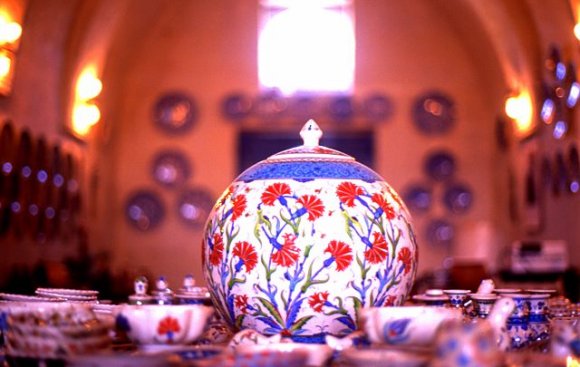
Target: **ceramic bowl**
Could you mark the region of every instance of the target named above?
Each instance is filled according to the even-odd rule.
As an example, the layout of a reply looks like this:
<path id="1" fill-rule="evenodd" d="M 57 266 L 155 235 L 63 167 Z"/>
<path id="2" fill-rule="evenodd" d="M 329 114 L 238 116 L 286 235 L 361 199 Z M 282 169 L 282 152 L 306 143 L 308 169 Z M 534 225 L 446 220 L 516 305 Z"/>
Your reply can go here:
<path id="1" fill-rule="evenodd" d="M 128 337 L 135 343 L 145 349 L 160 349 L 164 346 L 179 345 L 192 343 L 202 335 L 214 311 L 212 307 L 198 304 L 164 305 L 153 304 L 149 305 L 122 305 L 117 309 L 116 320 L 117 328 L 126 332 Z"/>
<path id="2" fill-rule="evenodd" d="M 446 320 L 461 320 L 463 316 L 461 310 L 452 308 L 421 306 L 401 306 L 395 307 L 363 308 L 359 310 L 360 315 L 363 325 L 363 329 L 366 333 L 370 342 L 378 344 L 413 346 L 428 346 L 433 344 L 438 327 Z"/>
<path id="3" fill-rule="evenodd" d="M 111 342 L 110 333 L 113 326 L 113 322 L 107 322 L 96 315 L 88 304 L 60 302 L 14 302 L 0 304 L 1 315 L 6 321 L 3 330 L 5 334 L 6 353 L 11 356 L 33 358 L 62 358 L 73 355 L 95 352 L 107 348 Z"/>

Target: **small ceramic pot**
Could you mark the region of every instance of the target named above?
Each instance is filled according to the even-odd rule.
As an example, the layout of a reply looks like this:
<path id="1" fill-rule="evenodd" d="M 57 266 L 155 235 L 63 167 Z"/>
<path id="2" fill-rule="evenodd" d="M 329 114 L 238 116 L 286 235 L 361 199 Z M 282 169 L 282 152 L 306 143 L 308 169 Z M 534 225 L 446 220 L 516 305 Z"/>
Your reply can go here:
<path id="1" fill-rule="evenodd" d="M 530 331 L 529 341 L 531 342 L 547 340 L 549 339 L 551 326 L 548 317 L 548 300 L 551 296 L 548 294 L 529 294 L 529 311 L 528 320 Z"/>
<path id="2" fill-rule="evenodd" d="M 531 336 L 531 332 L 529 322 L 529 295 L 522 293 L 507 293 L 502 296 L 510 298 L 515 302 L 515 306 L 514 310 L 508 318 L 506 324 L 508 333 L 511 339 L 511 349 L 514 350 L 521 349 L 528 345 Z"/>
<path id="3" fill-rule="evenodd" d="M 449 303 L 451 307 L 459 308 L 463 310 L 465 304 L 468 300 L 471 292 L 470 290 L 456 289 L 448 289 L 443 291 L 449 298 Z"/>
<path id="4" fill-rule="evenodd" d="M 475 312 L 473 316 L 479 318 L 483 319 L 487 318 L 493 306 L 498 298 L 498 296 L 494 294 L 483 294 L 475 293 L 470 296 L 473 303 L 474 312 Z"/>

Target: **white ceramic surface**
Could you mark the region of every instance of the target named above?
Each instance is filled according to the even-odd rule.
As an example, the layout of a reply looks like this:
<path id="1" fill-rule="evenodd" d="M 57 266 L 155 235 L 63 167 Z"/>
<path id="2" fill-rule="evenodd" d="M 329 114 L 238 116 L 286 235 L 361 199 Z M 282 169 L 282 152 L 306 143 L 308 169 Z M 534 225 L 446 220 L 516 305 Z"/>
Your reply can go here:
<path id="1" fill-rule="evenodd" d="M 392 345 L 419 346 L 428 346 L 433 344 L 437 330 L 444 321 L 451 320 L 462 320 L 463 316 L 461 310 L 452 308 L 421 306 L 402 306 L 398 307 L 363 308 L 359 310 L 363 324 L 363 329 L 372 343 Z"/>
<path id="2" fill-rule="evenodd" d="M 368 348 L 351 348 L 342 352 L 339 359 L 348 366 L 359 367 L 419 367 L 428 366 L 432 355 L 429 351 L 421 349 L 398 349 L 382 346 L 376 346 Z"/>
<path id="3" fill-rule="evenodd" d="M 307 356 L 306 365 L 316 367 L 325 366 L 334 352 L 328 345 L 322 344 L 315 344 L 287 342 L 279 342 L 281 343 L 258 344 L 243 344 L 238 346 L 235 353 L 248 354 L 255 353 L 259 354 L 274 351 L 280 351 L 290 353 L 298 351 L 305 352 Z"/>

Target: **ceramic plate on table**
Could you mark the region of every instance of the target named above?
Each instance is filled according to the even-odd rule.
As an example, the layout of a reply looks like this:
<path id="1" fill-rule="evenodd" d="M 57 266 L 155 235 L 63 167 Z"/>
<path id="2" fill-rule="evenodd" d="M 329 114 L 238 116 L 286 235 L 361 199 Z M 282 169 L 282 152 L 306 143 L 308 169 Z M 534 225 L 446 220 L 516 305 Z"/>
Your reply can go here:
<path id="1" fill-rule="evenodd" d="M 155 155 L 152 165 L 152 174 L 155 181 L 164 186 L 170 188 L 182 185 L 191 177 L 192 171 L 191 164 L 184 153 L 178 150 L 163 150 Z"/>
<path id="2" fill-rule="evenodd" d="M 125 214 L 128 221 L 135 228 L 142 231 L 146 231 L 154 229 L 161 223 L 165 216 L 165 208 L 163 203 L 158 194 L 150 190 L 138 190 L 129 195 L 125 207 Z"/>
<path id="3" fill-rule="evenodd" d="M 197 116 L 197 108 L 192 98 L 186 94 L 181 92 L 169 92 L 160 97 L 157 101 L 154 107 L 154 119 L 156 126 L 166 133 L 172 135 L 180 135 L 185 133 L 193 127 Z"/>
<path id="4" fill-rule="evenodd" d="M 92 297 L 97 297 L 99 293 L 97 290 L 84 290 L 80 289 L 60 288 L 37 288 L 35 291 L 36 294 L 47 295 L 73 296 Z"/>
<path id="5" fill-rule="evenodd" d="M 0 293 L 0 300 L 16 302 L 61 302 L 65 300 L 53 297 L 45 297 L 32 295 L 28 295 L 8 293 Z"/>

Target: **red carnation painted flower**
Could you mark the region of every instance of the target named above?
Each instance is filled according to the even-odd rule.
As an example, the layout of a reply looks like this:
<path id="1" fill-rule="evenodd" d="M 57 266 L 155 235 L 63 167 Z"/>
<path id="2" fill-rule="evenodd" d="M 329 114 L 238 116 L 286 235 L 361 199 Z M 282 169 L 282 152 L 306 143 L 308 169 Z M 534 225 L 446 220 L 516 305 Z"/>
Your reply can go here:
<path id="1" fill-rule="evenodd" d="M 246 208 L 247 202 L 245 195 L 239 195 L 233 198 L 232 219 L 234 221 L 241 216 L 244 212 Z"/>
<path id="2" fill-rule="evenodd" d="M 384 196 L 378 193 L 376 193 L 371 196 L 372 201 L 376 203 L 383 211 L 388 219 L 391 220 L 395 218 L 395 211 L 392 205 L 386 200 Z"/>
<path id="3" fill-rule="evenodd" d="M 396 300 L 396 296 L 393 295 L 389 295 L 385 301 L 383 306 L 394 306 Z"/>
<path id="4" fill-rule="evenodd" d="M 234 304 L 240 311 L 241 312 L 245 314 L 247 312 L 248 302 L 248 297 L 245 293 L 241 295 L 236 295 L 234 300 Z"/>
<path id="5" fill-rule="evenodd" d="M 167 316 L 160 321 L 158 325 L 157 332 L 159 335 L 163 335 L 167 334 L 171 340 L 173 333 L 179 332 L 181 328 L 180 327 L 178 320 L 170 316 Z"/>
<path id="6" fill-rule="evenodd" d="M 353 259 L 351 248 L 345 243 L 340 241 L 334 240 L 330 242 L 325 250 L 325 253 L 330 253 L 336 264 L 337 271 L 341 271 L 349 267 Z"/>
<path id="7" fill-rule="evenodd" d="M 224 245 L 222 237 L 219 233 L 215 233 L 213 237 L 213 248 L 210 253 L 209 258 L 210 264 L 216 266 L 220 264 L 222 260 Z"/>
<path id="8" fill-rule="evenodd" d="M 404 263 L 404 273 L 407 274 L 411 271 L 412 255 L 410 250 L 406 247 L 405 247 L 400 250 L 400 251 L 398 255 L 398 260 Z"/>
<path id="9" fill-rule="evenodd" d="M 388 247 L 384 235 L 378 232 L 374 232 L 373 237 L 372 246 L 365 251 L 364 255 L 367 260 L 372 264 L 376 264 L 380 263 L 385 260 L 388 254 Z"/>
<path id="10" fill-rule="evenodd" d="M 284 195 L 291 195 L 291 190 L 289 185 L 285 183 L 274 183 L 266 188 L 266 190 L 262 193 L 261 198 L 262 202 L 266 205 L 273 206 L 277 200 Z"/>
<path id="11" fill-rule="evenodd" d="M 300 204 L 305 208 L 308 214 L 308 220 L 312 221 L 321 216 L 324 212 L 324 206 L 321 200 L 317 197 L 313 195 L 303 195 L 296 201 Z"/>
<path id="12" fill-rule="evenodd" d="M 355 203 L 355 199 L 360 195 L 364 195 L 364 190 L 359 186 L 351 182 L 341 182 L 338 186 L 336 191 L 340 201 L 350 207 L 353 207 Z"/>
<path id="13" fill-rule="evenodd" d="M 300 254 L 300 250 L 295 245 L 296 235 L 289 233 L 283 235 L 284 242 L 281 248 L 276 252 L 272 256 L 272 261 L 277 264 L 284 267 L 288 267 L 296 263 Z"/>
<path id="14" fill-rule="evenodd" d="M 327 301 L 329 294 L 326 290 L 325 292 L 318 292 L 311 296 L 309 298 L 308 302 L 309 304 L 315 312 L 322 312 L 322 308 L 325 303 Z"/>
<path id="15" fill-rule="evenodd" d="M 243 241 L 235 244 L 233 252 L 232 252 L 234 256 L 236 256 L 241 259 L 246 268 L 246 272 L 250 272 L 256 265 L 258 261 L 257 253 L 252 245 L 249 242 Z"/>

